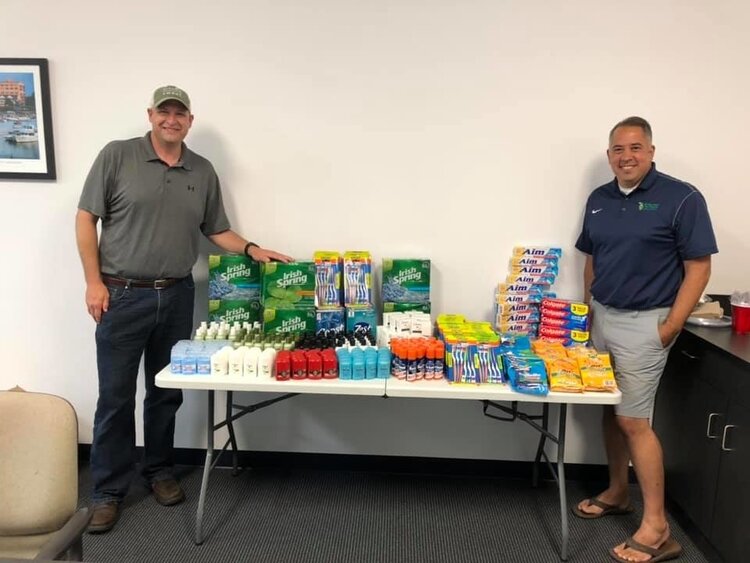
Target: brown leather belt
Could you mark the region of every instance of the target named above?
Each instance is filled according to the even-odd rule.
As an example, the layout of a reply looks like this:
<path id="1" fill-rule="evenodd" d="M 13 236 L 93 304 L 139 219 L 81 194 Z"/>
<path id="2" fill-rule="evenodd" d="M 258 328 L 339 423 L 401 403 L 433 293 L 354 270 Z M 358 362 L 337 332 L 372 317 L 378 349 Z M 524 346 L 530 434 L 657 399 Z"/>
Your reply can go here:
<path id="1" fill-rule="evenodd" d="M 156 289 L 164 289 L 172 286 L 185 278 L 167 278 L 150 280 L 138 279 L 129 279 L 105 274 L 101 274 L 102 281 L 106 284 L 123 287 L 145 288 Z"/>

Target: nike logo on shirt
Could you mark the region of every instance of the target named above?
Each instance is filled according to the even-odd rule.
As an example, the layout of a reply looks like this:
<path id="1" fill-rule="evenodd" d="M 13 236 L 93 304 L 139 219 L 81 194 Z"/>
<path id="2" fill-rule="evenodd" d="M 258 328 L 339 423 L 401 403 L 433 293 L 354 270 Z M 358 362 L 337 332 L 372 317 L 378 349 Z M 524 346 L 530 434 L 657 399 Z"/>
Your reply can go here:
<path id="1" fill-rule="evenodd" d="M 603 208 L 597 208 L 599 209 L 595 209 L 590 212 L 593 214 L 595 214 L 601 212 L 599 211 L 603 211 Z"/>

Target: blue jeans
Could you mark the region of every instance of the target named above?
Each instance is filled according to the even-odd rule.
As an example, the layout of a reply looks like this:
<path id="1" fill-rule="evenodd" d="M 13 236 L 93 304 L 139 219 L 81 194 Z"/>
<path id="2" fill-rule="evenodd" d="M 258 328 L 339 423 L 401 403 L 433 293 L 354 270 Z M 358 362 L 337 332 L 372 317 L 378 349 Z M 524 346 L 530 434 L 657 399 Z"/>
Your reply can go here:
<path id="1" fill-rule="evenodd" d="M 145 453 L 142 472 L 148 482 L 171 478 L 173 474 L 173 454 L 175 415 L 182 402 L 182 391 L 155 387 L 155 375 L 170 362 L 171 347 L 179 340 L 190 338 L 193 325 L 194 282 L 191 275 L 168 288 L 158 289 L 108 286 L 110 297 L 109 310 L 102 315 L 101 323 L 96 328 L 97 357 L 99 388 L 90 460 L 93 485 L 92 504 L 123 500 L 135 473 L 136 457 L 134 411 L 139 364 L 143 355 L 146 392 L 144 402 L 144 439 Z"/>

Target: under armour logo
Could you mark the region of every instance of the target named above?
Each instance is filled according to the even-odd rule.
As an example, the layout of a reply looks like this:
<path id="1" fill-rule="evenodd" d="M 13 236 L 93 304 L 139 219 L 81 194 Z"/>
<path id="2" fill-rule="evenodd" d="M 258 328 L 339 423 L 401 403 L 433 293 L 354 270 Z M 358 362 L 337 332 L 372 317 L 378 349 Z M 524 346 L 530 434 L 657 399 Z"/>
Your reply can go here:
<path id="1" fill-rule="evenodd" d="M 195 189 L 195 186 L 189 185 L 188 184 L 187 189 L 189 191 L 193 191 L 194 193 Z"/>

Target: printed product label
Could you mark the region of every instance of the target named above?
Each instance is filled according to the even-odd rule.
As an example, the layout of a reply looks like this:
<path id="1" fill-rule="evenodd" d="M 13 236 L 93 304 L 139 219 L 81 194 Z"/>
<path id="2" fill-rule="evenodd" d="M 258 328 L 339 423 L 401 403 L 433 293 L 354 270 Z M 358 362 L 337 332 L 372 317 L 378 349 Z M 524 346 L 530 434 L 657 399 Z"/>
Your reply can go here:
<path id="1" fill-rule="evenodd" d="M 345 311 L 343 307 L 340 307 L 336 309 L 322 309 L 317 311 L 316 316 L 316 333 L 343 333 L 345 329 Z"/>
<path id="2" fill-rule="evenodd" d="M 269 307 L 264 307 L 263 314 L 263 331 L 268 334 L 281 333 L 291 333 L 298 334 L 304 332 L 314 332 L 316 327 L 316 314 L 314 308 L 310 307 L 302 307 L 278 309 Z"/>
<path id="3" fill-rule="evenodd" d="M 587 304 L 580 302 L 566 301 L 568 300 L 549 298 L 544 298 L 542 301 L 542 308 L 548 310 L 553 310 L 568 311 L 575 315 L 582 316 L 588 315 L 589 309 Z"/>
<path id="4" fill-rule="evenodd" d="M 383 274 L 382 297 L 384 301 L 398 303 L 420 303 L 429 301 L 431 264 L 429 259 L 383 259 Z"/>
<path id="5" fill-rule="evenodd" d="M 346 308 L 346 328 L 347 332 L 355 334 L 361 333 L 365 334 L 368 330 L 372 331 L 373 336 L 375 336 L 377 321 L 377 316 L 375 310 L 371 308 Z"/>
<path id="6" fill-rule="evenodd" d="M 383 302 L 383 312 L 398 312 L 417 311 L 427 313 L 431 313 L 431 303 L 429 302 L 416 303 L 400 302 Z"/>
<path id="7" fill-rule="evenodd" d="M 280 309 L 298 307 L 314 306 L 315 298 L 315 275 L 316 271 L 315 264 L 311 261 L 287 263 L 273 262 L 262 265 L 262 272 L 261 289 L 262 301 L 265 308 Z"/>
<path id="8" fill-rule="evenodd" d="M 261 320 L 261 305 L 259 301 L 255 300 L 209 300 L 208 305 L 208 321 L 224 321 L 228 323 L 232 323 L 236 321 L 242 322 L 246 321 L 252 323 Z"/>
<path id="9" fill-rule="evenodd" d="M 209 271 L 209 282 L 208 295 L 209 299 L 240 300 L 260 300 L 260 265 L 248 257 L 236 255 L 209 255 L 208 259 Z"/>

